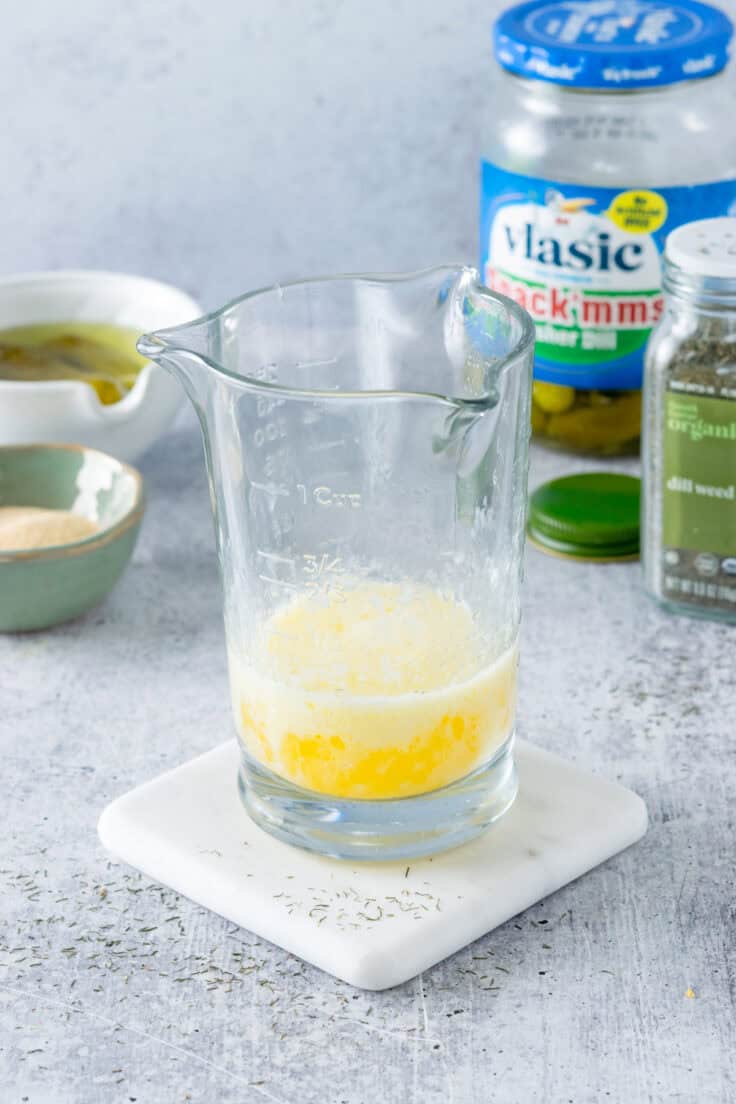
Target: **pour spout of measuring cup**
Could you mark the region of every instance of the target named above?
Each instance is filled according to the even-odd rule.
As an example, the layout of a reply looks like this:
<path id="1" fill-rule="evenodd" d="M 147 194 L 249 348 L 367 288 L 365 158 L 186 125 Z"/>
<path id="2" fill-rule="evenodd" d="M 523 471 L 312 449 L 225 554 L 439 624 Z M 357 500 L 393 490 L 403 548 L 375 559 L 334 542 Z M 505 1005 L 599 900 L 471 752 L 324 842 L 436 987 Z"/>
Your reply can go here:
<path id="1" fill-rule="evenodd" d="M 203 405 L 212 368 L 208 360 L 210 353 L 211 335 L 210 326 L 207 320 L 199 319 L 189 323 L 141 335 L 137 343 L 138 352 L 155 363 L 159 364 L 179 379 L 192 402 L 198 407 Z"/>

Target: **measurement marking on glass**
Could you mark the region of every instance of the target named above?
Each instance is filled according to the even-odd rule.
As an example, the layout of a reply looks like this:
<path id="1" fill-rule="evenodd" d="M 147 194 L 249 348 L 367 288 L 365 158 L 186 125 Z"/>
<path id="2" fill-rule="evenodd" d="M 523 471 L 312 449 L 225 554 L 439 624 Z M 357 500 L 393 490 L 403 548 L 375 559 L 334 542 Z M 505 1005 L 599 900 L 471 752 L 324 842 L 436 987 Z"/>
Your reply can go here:
<path id="1" fill-rule="evenodd" d="M 318 506 L 327 507 L 348 507 L 354 509 L 360 509 L 362 505 L 361 492 L 337 492 L 325 485 L 316 487 L 310 490 L 303 484 L 297 484 L 296 489 L 300 493 L 303 505 L 307 505 L 310 499 Z"/>
<path id="2" fill-rule="evenodd" d="M 328 573 L 334 572 L 341 573 L 343 570 L 341 557 L 331 557 L 328 553 L 323 553 L 319 559 L 316 555 L 310 554 L 303 554 L 303 570 L 305 574 L 312 576 L 321 576 Z"/>
<path id="3" fill-rule="evenodd" d="M 299 588 L 295 584 L 263 574 L 259 573 L 258 578 L 267 583 L 282 587 L 296 592 Z"/>
<path id="4" fill-rule="evenodd" d="M 253 432 L 252 439 L 255 447 L 260 448 L 267 444 L 287 437 L 287 429 L 282 419 L 278 418 L 271 421 L 258 428 Z"/>
<path id="5" fill-rule="evenodd" d="M 337 440 L 316 443 L 309 446 L 309 451 L 313 453 L 317 453 L 335 448 L 342 447 L 346 444 L 345 439 L 341 439 Z"/>
<path id="6" fill-rule="evenodd" d="M 251 480 L 250 485 L 252 488 L 273 496 L 288 497 L 290 493 L 288 489 L 282 485 L 270 483 L 261 483 Z"/>
<path id="7" fill-rule="evenodd" d="M 295 561 L 293 557 L 283 556 L 279 554 L 258 549 L 256 550 L 257 554 L 265 559 L 285 563 L 290 566 L 294 566 Z"/>
<path id="8" fill-rule="evenodd" d="M 323 360 L 303 361 L 298 361 L 296 365 L 297 368 L 328 367 L 337 365 L 338 359 L 335 357 Z"/>

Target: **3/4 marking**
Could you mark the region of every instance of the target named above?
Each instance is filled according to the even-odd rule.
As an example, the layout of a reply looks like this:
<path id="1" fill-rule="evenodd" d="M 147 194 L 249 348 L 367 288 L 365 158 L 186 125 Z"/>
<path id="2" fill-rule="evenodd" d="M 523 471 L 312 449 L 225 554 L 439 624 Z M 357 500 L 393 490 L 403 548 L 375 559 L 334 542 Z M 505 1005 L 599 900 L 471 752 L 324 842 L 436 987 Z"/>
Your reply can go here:
<path id="1" fill-rule="evenodd" d="M 321 577 L 327 574 L 342 572 L 342 561 L 340 557 L 333 557 L 326 553 L 324 553 L 319 557 L 313 554 L 303 554 L 302 558 L 303 562 L 303 574 L 313 577 Z"/>

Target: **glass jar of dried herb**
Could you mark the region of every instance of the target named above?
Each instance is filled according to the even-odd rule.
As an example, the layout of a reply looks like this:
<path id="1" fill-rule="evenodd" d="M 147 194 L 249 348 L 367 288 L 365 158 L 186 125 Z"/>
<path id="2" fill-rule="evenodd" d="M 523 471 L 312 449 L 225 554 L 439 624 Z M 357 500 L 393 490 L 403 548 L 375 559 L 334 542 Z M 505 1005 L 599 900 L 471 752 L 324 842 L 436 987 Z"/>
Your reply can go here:
<path id="1" fill-rule="evenodd" d="M 725 217 L 692 222 L 675 230 L 667 239 L 664 262 L 665 313 L 648 344 L 645 367 L 643 438 L 643 494 L 642 555 L 647 589 L 660 602 L 672 611 L 736 620 L 736 218 Z"/>

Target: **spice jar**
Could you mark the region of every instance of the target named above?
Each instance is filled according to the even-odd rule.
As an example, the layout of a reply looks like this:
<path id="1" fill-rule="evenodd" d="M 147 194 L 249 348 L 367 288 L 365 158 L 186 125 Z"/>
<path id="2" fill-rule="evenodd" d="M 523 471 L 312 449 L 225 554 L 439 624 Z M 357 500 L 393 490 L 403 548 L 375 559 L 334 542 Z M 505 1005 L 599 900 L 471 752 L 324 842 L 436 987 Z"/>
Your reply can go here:
<path id="1" fill-rule="evenodd" d="M 697 221 L 679 228 L 667 240 L 663 278 L 666 301 L 665 315 L 651 336 L 646 355 L 643 461 L 642 555 L 647 589 L 662 604 L 675 611 L 736 620 L 736 217 Z"/>
<path id="2" fill-rule="evenodd" d="M 733 125 L 734 92 L 726 65 L 733 27 L 722 11 L 694 0 L 590 0 L 575 3 L 532 0 L 505 11 L 495 26 L 495 54 L 500 66 L 488 104 L 481 181 L 481 270 L 488 285 L 522 304 L 538 325 L 532 422 L 537 437 L 557 446 L 600 455 L 637 451 L 640 430 L 643 355 L 648 335 L 663 311 L 660 256 L 668 232 L 691 219 L 727 214 L 736 200 L 736 131 Z"/>

